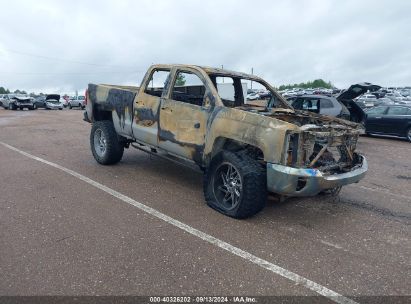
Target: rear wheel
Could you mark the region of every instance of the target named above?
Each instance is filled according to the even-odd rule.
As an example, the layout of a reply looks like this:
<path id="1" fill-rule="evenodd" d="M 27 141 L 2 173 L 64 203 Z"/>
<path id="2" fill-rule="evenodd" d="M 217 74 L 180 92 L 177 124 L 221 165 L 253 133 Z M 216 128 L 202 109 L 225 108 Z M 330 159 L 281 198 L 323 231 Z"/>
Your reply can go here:
<path id="1" fill-rule="evenodd" d="M 98 163 L 105 165 L 109 165 L 114 164 L 120 161 L 123 155 L 124 151 L 124 146 L 119 140 L 119 138 L 115 130 L 112 122 L 107 120 L 103 121 L 98 121 L 94 122 L 91 130 L 90 139 L 90 143 L 92 152 L 94 157 Z"/>
<path id="2" fill-rule="evenodd" d="M 244 153 L 236 153 L 225 151 L 216 156 L 211 163 L 204 176 L 204 193 L 207 204 L 211 207 L 224 214 L 234 218 L 246 218 L 254 215 L 263 209 L 265 205 L 267 197 L 266 172 L 263 166 L 255 160 Z"/>
<path id="3" fill-rule="evenodd" d="M 407 133 L 407 137 L 408 141 L 410 141 L 411 143 L 411 126 L 409 129 L 408 127 Z"/>

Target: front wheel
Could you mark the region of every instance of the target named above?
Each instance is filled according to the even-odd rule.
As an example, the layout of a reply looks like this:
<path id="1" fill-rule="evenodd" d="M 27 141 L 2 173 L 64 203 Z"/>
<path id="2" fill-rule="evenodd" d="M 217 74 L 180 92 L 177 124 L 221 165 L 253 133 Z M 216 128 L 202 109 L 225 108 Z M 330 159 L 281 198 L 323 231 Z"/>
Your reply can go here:
<path id="1" fill-rule="evenodd" d="M 406 133 L 408 141 L 411 142 L 411 126 L 407 131 L 407 135 Z"/>
<path id="2" fill-rule="evenodd" d="M 72 109 L 72 106 L 70 102 L 68 105 L 69 109 Z"/>
<path id="3" fill-rule="evenodd" d="M 227 151 L 223 151 L 214 158 L 209 166 L 206 170 L 204 177 L 204 193 L 207 204 L 211 207 L 224 214 L 234 218 L 245 218 L 253 216 L 264 208 L 267 197 L 266 172 L 264 166 L 243 152 L 235 153 Z"/>
<path id="4" fill-rule="evenodd" d="M 124 152 L 124 145 L 120 142 L 112 121 L 105 120 L 103 121 L 98 121 L 94 122 L 91 131 L 90 138 L 90 142 L 92 153 L 97 162 L 103 165 L 109 165 L 117 163 L 121 160 Z"/>

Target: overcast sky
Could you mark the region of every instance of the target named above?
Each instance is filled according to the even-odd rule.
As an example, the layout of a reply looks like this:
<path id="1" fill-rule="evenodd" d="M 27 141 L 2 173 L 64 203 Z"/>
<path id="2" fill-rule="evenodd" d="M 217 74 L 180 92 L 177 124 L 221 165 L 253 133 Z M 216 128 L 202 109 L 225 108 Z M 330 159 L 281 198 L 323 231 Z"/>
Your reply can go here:
<path id="1" fill-rule="evenodd" d="M 253 0 L 243 1 L 229 0 L 211 1 L 181 0 L 167 1 L 74 1 L 56 1 L 52 0 L 24 1 L 0 0 L 2 11 L 0 22 L 0 85 L 12 90 L 23 89 L 31 92 L 62 93 L 85 89 L 88 83 L 139 84 L 148 66 L 153 63 L 186 63 L 219 67 L 223 64 L 226 69 L 248 72 L 254 67 L 254 73 L 264 78 L 276 87 L 281 84 L 296 83 L 321 78 L 343 88 L 353 83 L 366 81 L 385 86 L 400 86 L 411 85 L 411 0 L 328 1 L 324 0 L 302 1 L 263 1 Z"/>

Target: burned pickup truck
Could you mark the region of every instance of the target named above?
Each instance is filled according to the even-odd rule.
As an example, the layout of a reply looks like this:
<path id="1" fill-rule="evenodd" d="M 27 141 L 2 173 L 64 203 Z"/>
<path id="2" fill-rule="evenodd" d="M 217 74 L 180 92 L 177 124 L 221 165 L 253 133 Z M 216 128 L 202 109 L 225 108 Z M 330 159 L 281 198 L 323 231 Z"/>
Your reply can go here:
<path id="1" fill-rule="evenodd" d="M 338 191 L 342 186 L 362 180 L 367 170 L 366 158 L 355 151 L 358 137 L 364 131 L 360 124 L 346 120 L 294 109 L 265 80 L 252 75 L 213 68 L 188 65 L 153 65 L 148 70 L 140 87 L 89 84 L 87 92 L 84 119 L 92 124 L 90 139 L 92 153 L 97 162 L 104 165 L 114 164 L 121 160 L 125 148 L 132 146 L 147 152 L 165 157 L 170 160 L 197 165 L 204 173 L 203 187 L 206 202 L 213 208 L 224 214 L 236 218 L 245 218 L 253 215 L 264 208 L 268 191 L 283 196 L 312 196 L 324 191 Z M 248 88 L 261 89 L 270 92 L 265 98 L 250 101 L 245 98 Z"/>

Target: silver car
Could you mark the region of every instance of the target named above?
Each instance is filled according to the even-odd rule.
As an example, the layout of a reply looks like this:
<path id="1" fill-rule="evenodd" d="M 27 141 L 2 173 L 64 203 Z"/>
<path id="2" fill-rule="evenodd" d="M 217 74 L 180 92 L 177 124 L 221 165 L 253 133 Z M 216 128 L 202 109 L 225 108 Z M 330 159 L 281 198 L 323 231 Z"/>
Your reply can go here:
<path id="1" fill-rule="evenodd" d="M 18 109 L 22 110 L 25 108 L 29 108 L 27 109 L 32 110 L 36 109 L 36 107 L 34 103 L 32 98 L 30 96 L 22 94 L 5 94 L 7 95 L 3 95 L 3 97 L 1 100 L 1 106 L 6 109 L 12 110 L 16 110 Z"/>
<path id="2" fill-rule="evenodd" d="M 56 94 L 49 94 L 48 96 L 47 94 L 45 101 L 44 100 L 45 108 L 46 109 L 51 109 L 49 110 L 56 109 L 63 110 L 63 104 L 64 103 L 60 102 L 60 95 Z"/>
<path id="3" fill-rule="evenodd" d="M 68 106 L 71 110 L 74 107 L 80 107 L 78 108 L 84 109 L 85 107 L 85 96 L 80 96 L 82 95 L 75 97 L 70 97 L 69 101 L 68 102 Z"/>

